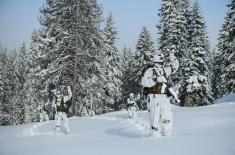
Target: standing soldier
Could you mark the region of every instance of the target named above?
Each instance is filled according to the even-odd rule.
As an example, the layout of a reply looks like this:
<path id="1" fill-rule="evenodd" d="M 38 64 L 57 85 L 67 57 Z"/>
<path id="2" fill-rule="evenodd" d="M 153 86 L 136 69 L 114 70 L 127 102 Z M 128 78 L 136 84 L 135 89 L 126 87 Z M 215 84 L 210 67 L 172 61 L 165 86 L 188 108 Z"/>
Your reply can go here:
<path id="1" fill-rule="evenodd" d="M 62 123 L 65 130 L 68 135 L 70 132 L 69 121 L 67 117 L 67 116 L 69 113 L 69 107 L 71 102 L 72 94 L 70 86 L 68 86 L 64 85 L 62 91 L 63 89 L 62 93 L 60 90 L 56 92 L 57 101 L 56 104 L 56 117 L 55 115 L 56 121 L 56 132 L 60 132 L 62 127 Z"/>
<path id="2" fill-rule="evenodd" d="M 155 55 L 153 59 L 154 65 L 148 67 L 148 68 L 144 73 L 143 78 L 142 76 L 141 82 L 144 88 L 144 94 L 147 98 L 147 100 L 150 116 L 150 136 L 154 136 L 158 137 L 162 135 L 171 135 L 173 118 L 171 108 L 170 101 L 168 97 L 169 95 L 173 95 L 177 102 L 179 102 L 179 100 L 177 96 L 172 87 L 173 86 L 171 81 L 170 80 L 166 81 L 166 74 L 170 75 L 170 73 L 165 73 L 168 71 L 172 71 L 177 70 L 177 62 L 176 65 L 170 65 L 171 69 L 163 67 L 163 63 L 164 61 L 162 56 L 160 55 Z"/>
<path id="3" fill-rule="evenodd" d="M 40 106 L 38 107 L 39 113 L 39 118 L 40 122 L 47 121 L 49 121 L 48 111 L 45 109 L 45 106 Z"/>
<path id="4" fill-rule="evenodd" d="M 130 119 L 135 119 L 137 117 L 137 113 L 138 107 L 136 103 L 136 99 L 134 98 L 134 94 L 132 93 L 130 93 L 130 96 L 127 100 L 128 115 Z"/>

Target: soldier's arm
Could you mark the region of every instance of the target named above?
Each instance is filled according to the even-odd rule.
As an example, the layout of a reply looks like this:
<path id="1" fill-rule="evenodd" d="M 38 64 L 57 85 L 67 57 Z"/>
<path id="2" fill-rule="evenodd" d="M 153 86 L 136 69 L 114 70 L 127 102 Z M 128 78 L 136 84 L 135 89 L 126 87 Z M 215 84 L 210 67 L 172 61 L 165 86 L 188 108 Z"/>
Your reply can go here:
<path id="1" fill-rule="evenodd" d="M 67 86 L 68 90 L 69 99 L 71 99 L 72 95 L 71 87 L 69 86 Z"/>
<path id="2" fill-rule="evenodd" d="M 141 80 L 141 85 L 142 83 L 143 87 L 149 87 L 147 88 L 153 87 L 156 83 L 153 79 L 153 73 L 151 68 L 149 69 L 147 69 L 145 73 L 144 74 L 144 75 Z"/>
<path id="3" fill-rule="evenodd" d="M 129 104 L 131 102 L 129 98 L 128 97 L 127 102 Z"/>

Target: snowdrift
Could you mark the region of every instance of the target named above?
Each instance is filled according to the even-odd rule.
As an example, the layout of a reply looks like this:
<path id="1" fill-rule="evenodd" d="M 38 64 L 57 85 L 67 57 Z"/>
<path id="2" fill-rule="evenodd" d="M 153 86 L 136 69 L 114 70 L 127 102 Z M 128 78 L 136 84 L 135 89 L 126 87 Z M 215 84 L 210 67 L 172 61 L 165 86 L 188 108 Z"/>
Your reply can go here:
<path id="1" fill-rule="evenodd" d="M 116 112 L 88 118 L 70 118 L 71 134 L 67 135 L 61 134 L 55 136 L 54 129 L 54 121 L 43 123 L 35 123 L 16 126 L 0 127 L 0 155 L 80 155 L 167 155 L 235 155 L 235 101 L 233 100 L 234 94 L 218 100 L 221 102 L 229 101 L 229 103 L 223 104 L 216 104 L 204 107 L 187 108 L 173 107 L 174 119 L 174 129 L 172 137 L 150 138 L 148 137 L 149 131 L 149 122 L 148 111 L 138 112 L 138 118 L 135 120 L 129 120 L 127 117 L 127 111 Z"/>
<path id="2" fill-rule="evenodd" d="M 235 93 L 232 93 L 226 96 L 222 97 L 216 101 L 216 103 L 220 103 L 231 102 L 235 102 Z"/>

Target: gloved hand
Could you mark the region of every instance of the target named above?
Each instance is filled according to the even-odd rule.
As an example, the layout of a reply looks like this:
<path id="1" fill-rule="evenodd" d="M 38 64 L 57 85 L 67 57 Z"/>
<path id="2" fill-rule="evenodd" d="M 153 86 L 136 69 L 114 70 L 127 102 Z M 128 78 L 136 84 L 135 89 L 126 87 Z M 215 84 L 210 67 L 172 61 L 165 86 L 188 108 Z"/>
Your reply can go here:
<path id="1" fill-rule="evenodd" d="M 180 101 L 177 97 L 176 99 L 177 103 L 180 103 Z"/>
<path id="2" fill-rule="evenodd" d="M 152 80 L 155 82 L 157 82 L 157 78 L 154 74 L 154 76 L 152 76 Z"/>

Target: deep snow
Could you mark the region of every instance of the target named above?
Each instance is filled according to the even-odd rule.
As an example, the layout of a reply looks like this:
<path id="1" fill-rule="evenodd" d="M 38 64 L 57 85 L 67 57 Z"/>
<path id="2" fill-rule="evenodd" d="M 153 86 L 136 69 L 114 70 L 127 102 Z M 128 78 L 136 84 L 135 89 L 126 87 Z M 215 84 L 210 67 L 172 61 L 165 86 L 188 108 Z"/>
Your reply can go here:
<path id="1" fill-rule="evenodd" d="M 227 95 L 223 97 L 222 97 L 216 101 L 216 103 L 220 103 L 229 102 L 235 102 L 235 93 L 230 93 L 232 94 Z"/>
<path id="2" fill-rule="evenodd" d="M 43 123 L 35 123 L 16 126 L 0 127 L 0 155 L 80 155 L 165 155 L 235 155 L 235 100 L 224 103 L 221 98 L 220 103 L 205 107 L 187 108 L 173 107 L 174 119 L 174 131 L 172 137 L 152 138 L 148 138 L 149 128 L 149 118 L 147 112 L 138 112 L 138 118 L 135 120 L 129 120 L 127 117 L 127 111 L 116 112 L 88 118 L 70 118 L 71 131 L 71 135 L 55 135 L 54 130 L 54 121 Z"/>

